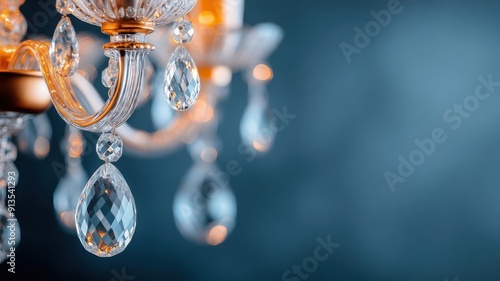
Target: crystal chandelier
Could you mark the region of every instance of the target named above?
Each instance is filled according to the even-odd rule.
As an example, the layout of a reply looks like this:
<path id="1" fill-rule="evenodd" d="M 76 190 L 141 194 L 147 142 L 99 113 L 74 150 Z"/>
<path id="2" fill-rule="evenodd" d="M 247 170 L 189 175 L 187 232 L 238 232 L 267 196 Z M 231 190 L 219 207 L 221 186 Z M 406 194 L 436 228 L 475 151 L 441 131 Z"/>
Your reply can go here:
<path id="1" fill-rule="evenodd" d="M 52 104 L 68 126 L 62 148 L 66 156 L 66 171 L 54 193 L 54 207 L 61 223 L 66 229 L 75 230 L 85 250 L 101 257 L 110 257 L 122 252 L 132 239 L 136 226 L 136 209 L 133 196 L 124 176 L 112 163 L 118 161 L 124 150 L 144 157 L 166 153 L 184 144 L 188 144 L 191 155 L 195 163 L 182 182 L 173 204 L 175 222 L 180 232 L 188 239 L 213 245 L 221 244 L 235 225 L 236 203 L 233 194 L 228 185 L 215 179 L 213 175 L 218 170 L 215 164 L 220 143 L 216 135 L 218 124 L 217 103 L 227 95 L 233 71 L 244 70 L 249 87 L 249 102 L 240 126 L 243 142 L 256 151 L 268 151 L 275 137 L 267 118 L 268 107 L 265 86 L 272 78 L 272 70 L 264 62 L 281 41 L 281 30 L 273 24 L 262 24 L 251 28 L 242 26 L 243 0 L 222 1 L 194 0 L 135 0 L 131 1 L 71 0 L 56 0 L 56 7 L 62 17 L 56 28 L 52 40 L 28 40 L 21 42 L 27 28 L 26 22 L 19 9 L 25 0 L 0 0 L 0 80 L 3 86 L 0 90 L 0 263 L 6 250 L 6 220 L 14 220 L 14 205 L 9 203 L 19 179 L 19 172 L 14 164 L 18 152 L 11 139 L 16 134 L 19 151 L 32 151 L 37 157 L 44 157 L 49 152 L 50 124 L 44 113 Z M 110 41 L 102 46 L 105 56 L 109 58 L 108 66 L 102 73 L 102 84 L 109 89 L 107 102 L 103 100 L 90 81 L 88 73 L 79 66 L 79 61 L 90 62 L 84 52 L 79 53 L 79 42 L 83 43 L 74 30 L 69 15 L 92 25 L 100 26 L 102 32 L 110 36 Z M 81 165 L 81 158 L 85 141 L 80 130 L 101 133 L 96 145 L 97 156 L 105 162 L 89 179 Z M 157 131 L 149 132 L 134 128 L 126 123 L 136 108 L 146 103 L 151 98 L 151 115 Z M 94 45 L 100 42 L 88 36 L 86 42 Z"/>

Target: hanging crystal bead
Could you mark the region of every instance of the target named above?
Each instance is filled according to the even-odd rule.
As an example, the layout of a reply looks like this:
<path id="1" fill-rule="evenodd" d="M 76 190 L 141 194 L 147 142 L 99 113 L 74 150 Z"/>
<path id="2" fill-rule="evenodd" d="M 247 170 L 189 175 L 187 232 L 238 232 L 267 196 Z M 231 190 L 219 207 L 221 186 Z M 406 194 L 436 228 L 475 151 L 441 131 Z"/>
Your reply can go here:
<path id="1" fill-rule="evenodd" d="M 56 9 L 59 13 L 63 15 L 67 15 L 72 13 L 74 9 L 74 5 L 72 1 L 70 0 L 56 0 Z"/>
<path id="2" fill-rule="evenodd" d="M 75 214 L 80 195 L 88 179 L 88 176 L 81 166 L 75 168 L 71 168 L 60 180 L 53 195 L 53 201 L 58 220 L 65 229 L 71 232 L 75 232 Z"/>
<path id="3" fill-rule="evenodd" d="M 117 79 L 118 71 L 118 63 L 116 58 L 114 57 L 110 57 L 108 66 L 102 73 L 102 83 L 105 87 L 110 88 L 112 88 L 115 84 Z"/>
<path id="4" fill-rule="evenodd" d="M 168 61 L 165 72 L 163 85 L 164 93 L 172 108 L 182 111 L 190 108 L 195 102 L 199 94 L 200 88 L 200 80 L 197 68 L 192 58 L 188 52 L 183 46 L 178 46 Z"/>
<path id="5" fill-rule="evenodd" d="M 274 142 L 277 129 L 273 127 L 272 119 L 266 106 L 262 107 L 251 103 L 244 112 L 240 125 L 240 133 L 243 143 L 244 143 L 259 152 L 266 152 L 270 150 Z"/>
<path id="6" fill-rule="evenodd" d="M 187 20 L 181 19 L 179 19 L 174 23 L 173 28 L 172 36 L 175 42 L 180 44 L 192 42 L 191 41 L 193 38 L 195 30 L 194 29 L 191 22 Z"/>
<path id="7" fill-rule="evenodd" d="M 123 148 L 123 143 L 122 138 L 112 133 L 103 133 L 99 138 L 96 145 L 96 150 L 98 155 L 101 160 L 109 162 L 115 162 L 122 156 Z"/>
<path id="8" fill-rule="evenodd" d="M 82 244 L 86 250 L 100 257 L 111 257 L 123 251 L 127 246 L 131 240 L 136 228 L 136 208 L 133 196 L 126 181 L 116 167 L 109 163 L 105 163 L 91 177 L 85 187 L 80 197 L 76 212 L 76 218 L 77 234 Z"/>
<path id="9" fill-rule="evenodd" d="M 49 52 L 52 64 L 53 64 L 57 73 L 63 76 L 70 76 L 74 74 L 77 68 L 79 61 L 78 41 L 77 40 L 75 31 L 69 18 L 64 15 L 57 26 L 52 39 Z"/>

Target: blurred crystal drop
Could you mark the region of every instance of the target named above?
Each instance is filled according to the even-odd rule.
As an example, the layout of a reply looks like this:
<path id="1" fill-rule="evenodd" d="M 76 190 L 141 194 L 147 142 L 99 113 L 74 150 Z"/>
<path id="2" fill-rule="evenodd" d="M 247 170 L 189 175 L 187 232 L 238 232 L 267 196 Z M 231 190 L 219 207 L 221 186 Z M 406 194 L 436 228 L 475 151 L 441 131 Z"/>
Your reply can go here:
<path id="1" fill-rule="evenodd" d="M 23 129 L 18 133 L 16 137 L 18 150 L 22 153 L 34 156 L 39 159 L 43 159 L 47 156 L 50 151 L 50 141 L 52 134 L 52 126 L 46 114 L 40 114 L 28 119 Z"/>
<path id="2" fill-rule="evenodd" d="M 273 126 L 271 116 L 267 112 L 267 107 L 256 104 L 250 104 L 247 107 L 243 115 L 240 125 L 240 133 L 243 143 L 247 144 L 257 151 L 262 152 L 268 151 L 272 146 L 275 138 L 276 130 Z"/>
<path id="3" fill-rule="evenodd" d="M 49 52 L 50 52 L 51 61 L 58 73 L 63 76 L 70 76 L 74 74 L 77 68 L 79 62 L 78 43 L 75 31 L 69 18 L 64 16 L 57 25 L 51 43 Z"/>
<path id="4" fill-rule="evenodd" d="M 75 214 L 80 195 L 89 177 L 80 165 L 70 170 L 62 177 L 57 186 L 53 196 L 54 208 L 59 222 L 64 228 L 66 230 L 74 233 L 76 229 L 75 222 Z"/>
<path id="5" fill-rule="evenodd" d="M 170 58 L 166 67 L 163 85 L 165 96 L 169 102 L 171 107 L 176 110 L 183 111 L 189 109 L 195 102 L 199 94 L 200 88 L 200 80 L 197 68 L 191 56 L 183 46 L 178 46 Z"/>
<path id="6" fill-rule="evenodd" d="M 111 257 L 123 251 L 127 246 L 131 240 L 136 228 L 136 208 L 134 200 L 128 185 L 122 175 L 116 167 L 109 163 L 103 165 L 92 175 L 85 187 L 80 197 L 76 211 L 76 224 L 78 237 L 86 250 L 95 255 L 101 257 Z"/>
<path id="7" fill-rule="evenodd" d="M 174 199 L 173 208 L 175 223 L 181 234 L 186 238 L 196 242 L 215 246 L 223 243 L 234 227 L 236 218 L 236 209 L 237 209 L 235 196 L 229 186 L 216 178 L 218 171 L 213 165 L 197 164 L 190 169 L 190 170 L 184 179 Z"/>
<path id="8" fill-rule="evenodd" d="M 19 244 L 21 239 L 21 235 L 19 223 L 15 217 L 11 217 L 7 209 L 0 203 L 0 262 L 1 264 L 6 258 L 7 260 L 7 256 L 10 252 L 10 247 L 17 248 Z"/>
<path id="9" fill-rule="evenodd" d="M 156 129 L 161 129 L 166 127 L 173 120 L 175 115 L 175 111 L 166 103 L 165 103 L 162 84 L 163 80 L 163 73 L 158 72 L 154 80 L 153 85 L 153 95 L 151 107 L 151 115 L 153 123 Z"/>

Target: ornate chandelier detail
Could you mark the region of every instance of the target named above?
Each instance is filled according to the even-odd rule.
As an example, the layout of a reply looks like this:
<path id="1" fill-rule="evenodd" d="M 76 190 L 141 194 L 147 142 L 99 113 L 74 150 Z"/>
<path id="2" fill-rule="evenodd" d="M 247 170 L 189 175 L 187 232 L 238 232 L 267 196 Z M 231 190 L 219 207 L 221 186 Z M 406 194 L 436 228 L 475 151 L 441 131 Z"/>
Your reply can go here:
<path id="1" fill-rule="evenodd" d="M 40 128 L 51 127 L 45 118 L 31 120 L 29 116 L 43 113 L 52 104 L 62 119 L 69 125 L 62 148 L 66 156 L 66 172 L 54 194 L 54 207 L 62 225 L 70 231 L 74 229 L 86 250 L 100 257 L 111 257 L 123 251 L 132 239 L 136 228 L 136 207 L 132 192 L 124 176 L 113 163 L 119 160 L 124 150 L 143 156 L 148 156 L 166 152 L 187 143 L 195 164 L 187 174 L 175 198 L 173 206 L 176 225 L 186 238 L 202 243 L 217 245 L 223 242 L 235 224 L 236 200 L 229 186 L 214 179 L 215 163 L 220 146 L 216 135 L 218 120 L 216 105 L 225 96 L 234 70 L 247 70 L 250 89 L 249 104 L 241 124 L 241 134 L 244 142 L 258 151 L 268 151 L 275 136 L 261 133 L 269 124 L 266 119 L 267 103 L 265 84 L 273 77 L 270 68 L 263 63 L 281 40 L 281 29 L 269 24 L 247 29 L 242 26 L 243 0 L 228 4 L 221 0 L 214 1 L 178 0 L 107 1 L 95 0 L 56 0 L 56 8 L 62 16 L 50 41 L 40 40 L 21 41 L 26 31 L 26 22 L 18 9 L 24 0 L 0 0 L 0 10 L 4 16 L 0 21 L 0 79 L 5 87 L 0 94 L 0 217 L 10 218 L 5 203 L 10 185 L 14 187 L 19 179 L 18 172 L 14 164 L 17 153 L 16 146 L 9 140 L 17 133 L 24 147 L 37 144 L 26 139 L 26 130 L 36 130 L 31 135 L 44 135 L 46 145 L 51 134 Z M 110 36 L 110 41 L 102 46 L 105 55 L 109 60 L 108 66 L 102 73 L 102 83 L 108 90 L 107 100 L 103 101 L 91 83 L 80 71 L 79 62 L 88 60 L 80 52 L 79 40 L 70 20 L 69 14 L 87 23 L 101 27 L 101 31 Z M 101 133 L 96 145 L 96 154 L 104 162 L 88 179 L 80 160 L 85 142 L 79 130 Z M 136 108 L 146 101 L 152 97 L 152 119 L 158 129 L 150 134 L 125 124 Z M 0 261 L 5 241 L 0 234 Z M 163 53 L 146 58 L 157 47 Z M 171 25 L 171 38 L 161 26 Z M 28 126 L 20 132 L 24 124 L 40 122 L 33 127 Z M 35 155 L 45 157 L 48 149 Z M 156 65 L 156 74 L 152 70 L 151 61 Z M 0 219 L 0 233 L 5 230 Z M 172 42 L 179 45 L 174 49 L 170 46 Z M 165 51 L 171 54 L 169 58 L 163 55 Z"/>

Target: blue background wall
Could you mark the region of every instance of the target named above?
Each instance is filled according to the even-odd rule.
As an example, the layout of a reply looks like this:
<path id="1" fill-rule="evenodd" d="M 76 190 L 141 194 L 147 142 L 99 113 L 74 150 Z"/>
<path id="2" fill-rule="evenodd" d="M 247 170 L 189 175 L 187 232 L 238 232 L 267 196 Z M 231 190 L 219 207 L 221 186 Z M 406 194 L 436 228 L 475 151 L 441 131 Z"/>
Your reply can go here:
<path id="1" fill-rule="evenodd" d="M 183 239 L 175 228 L 171 206 L 177 186 L 192 162 L 185 149 L 159 159 L 144 159 L 126 155 L 117 164 L 133 190 L 138 208 L 138 227 L 133 240 L 124 253 L 111 259 L 99 259 L 83 250 L 77 238 L 62 231 L 55 220 L 52 204 L 52 193 L 59 179 L 50 164 L 64 160 L 58 149 L 64 125 L 52 108 L 50 114 L 54 123 L 55 135 L 50 158 L 40 161 L 20 155 L 16 162 L 21 174 L 17 203 L 23 238 L 17 253 L 17 277 L 33 275 L 40 280 L 113 280 L 112 270 L 123 270 L 140 280 L 282 280 L 283 273 L 311 256 L 318 245 L 317 238 L 330 239 L 341 246 L 310 275 L 307 280 L 428 280 L 500 280 L 500 131 L 496 121 L 500 119 L 500 87 L 468 114 L 458 128 L 443 118 L 443 114 L 475 93 L 479 75 L 500 82 L 499 1 L 401 0 L 402 11 L 392 15 L 391 22 L 373 37 L 368 45 L 352 55 L 349 64 L 338 45 L 342 42 L 354 45 L 355 27 L 363 28 L 374 18 L 369 12 L 385 9 L 390 1 L 297 1 L 251 0 L 246 3 L 245 19 L 249 25 L 267 21 L 279 24 L 285 31 L 284 42 L 270 59 L 275 71 L 275 78 L 269 86 L 272 107 L 284 108 L 297 116 L 278 136 L 274 148 L 267 154 L 248 163 L 237 149 L 240 142 L 238 131 L 239 121 L 246 102 L 246 91 L 241 76 L 236 76 L 232 86 L 233 95 L 221 105 L 225 115 L 219 131 L 225 145 L 218 162 L 221 166 L 234 159 L 241 163 L 244 172 L 230 180 L 239 204 L 237 227 L 227 241 L 219 247 L 198 246 Z M 415 140 L 430 139 L 435 128 L 441 128 L 446 138 L 405 181 L 396 183 L 393 192 L 383 175 L 387 171 L 397 174 L 400 154 L 406 160 L 417 147 Z M 83 161 L 90 175 L 101 163 L 95 154 L 89 154 Z M 29 0 L 22 9 L 29 20 L 41 7 L 35 0 Z M 39 32 L 50 36 L 59 19 L 56 15 Z M 136 125 L 147 119 L 147 110 L 139 110 L 132 121 Z M 5 275 L 8 266 L 2 264 L 0 274 Z M 77 31 L 82 31 L 88 25 L 77 25 Z"/>

